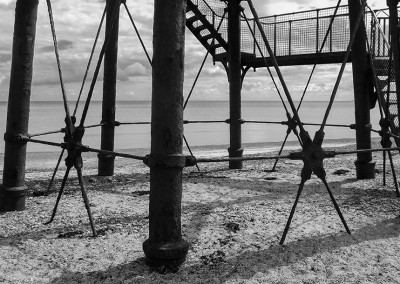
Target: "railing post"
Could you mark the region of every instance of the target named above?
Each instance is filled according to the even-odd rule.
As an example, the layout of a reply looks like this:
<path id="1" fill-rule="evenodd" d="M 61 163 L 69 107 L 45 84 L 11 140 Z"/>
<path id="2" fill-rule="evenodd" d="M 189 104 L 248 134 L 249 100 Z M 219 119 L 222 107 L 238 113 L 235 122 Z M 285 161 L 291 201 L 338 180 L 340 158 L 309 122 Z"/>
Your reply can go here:
<path id="1" fill-rule="evenodd" d="M 25 210 L 26 189 L 25 182 L 26 143 L 18 141 L 17 137 L 28 133 L 31 86 L 33 67 L 34 48 L 36 31 L 37 10 L 38 4 L 38 0 L 17 0 L 16 5 L 11 67 L 6 132 L 4 136 L 5 140 L 4 168 L 3 175 L 3 183 L 0 188 L 0 212 L 20 210 Z"/>
<path id="2" fill-rule="evenodd" d="M 275 14 L 274 19 L 274 55 L 276 58 L 277 54 L 276 55 L 277 48 L 277 17 Z"/>
<path id="3" fill-rule="evenodd" d="M 253 54 L 256 55 L 256 50 L 257 52 L 256 46 L 257 48 L 256 42 L 257 38 L 256 40 L 256 25 L 254 19 L 253 20 L 253 30 L 254 34 L 253 43 Z M 264 54 L 266 54 L 265 52 Z"/>
<path id="4" fill-rule="evenodd" d="M 368 66 L 366 44 L 365 26 L 364 21 L 361 20 L 357 31 L 355 31 L 355 27 L 358 16 L 362 11 L 363 7 L 359 1 L 349 1 L 349 10 L 350 26 L 351 32 L 356 32 L 356 35 L 351 54 L 352 60 L 354 95 L 355 112 L 356 132 L 356 139 L 357 149 L 371 149 L 371 132 L 367 127 L 370 123 L 370 117 L 369 96 L 370 92 L 373 92 L 371 83 L 369 85 Z M 375 164 L 372 160 L 372 153 L 358 153 L 356 163 L 355 161 L 357 179 L 375 178 Z"/>
<path id="5" fill-rule="evenodd" d="M 106 22 L 106 38 L 110 35 L 109 40 L 104 57 L 104 69 L 103 90 L 102 113 L 102 123 L 104 123 L 101 128 L 101 150 L 114 151 L 115 118 L 116 108 L 116 90 L 117 68 L 118 46 L 119 19 L 120 1 L 118 0 L 107 0 L 106 4 L 108 8 Z M 114 163 L 115 157 L 110 155 L 98 154 L 98 176 L 112 176 L 114 173 Z M 112 17 L 116 13 L 115 18 Z"/>
<path id="6" fill-rule="evenodd" d="M 291 47 L 292 35 L 291 37 L 292 33 L 291 35 L 292 27 L 292 21 L 289 21 L 289 47 L 288 47 L 289 49 L 288 54 L 291 55 Z"/>
<path id="7" fill-rule="evenodd" d="M 150 169 L 149 235 L 148 239 L 143 244 L 146 263 L 150 266 L 171 266 L 175 268 L 185 260 L 189 247 L 188 243 L 182 239 L 181 228 L 182 171 L 185 164 L 185 157 L 182 153 L 183 141 L 183 93 L 184 71 L 185 28 L 186 0 L 155 0 L 154 5 L 152 87 L 151 143 L 151 152 L 146 162 Z"/>
<path id="8" fill-rule="evenodd" d="M 371 56 L 376 56 L 375 52 L 376 48 L 375 43 L 376 45 L 376 22 L 375 22 L 373 17 L 371 17 L 371 24 L 370 22 L 371 28 L 370 34 L 371 40 Z"/>
<path id="9" fill-rule="evenodd" d="M 332 52 L 333 38 L 333 32 L 334 24 L 332 24 L 330 32 L 330 43 L 329 48 L 330 52 Z"/>
<path id="10" fill-rule="evenodd" d="M 243 151 L 241 137 L 241 125 L 242 121 L 241 116 L 241 28 L 240 13 L 242 12 L 242 8 L 240 5 L 241 0 L 228 1 L 228 23 L 229 65 L 228 73 L 229 79 L 229 94 L 230 116 L 229 120 L 230 126 L 230 138 L 229 157 L 233 158 L 236 157 L 242 157 Z M 241 169 L 243 164 L 242 161 L 229 161 L 229 169 Z"/>
<path id="11" fill-rule="evenodd" d="M 316 20 L 317 21 L 316 24 L 316 51 L 318 54 L 319 50 L 319 9 L 316 10 L 317 15 Z"/>

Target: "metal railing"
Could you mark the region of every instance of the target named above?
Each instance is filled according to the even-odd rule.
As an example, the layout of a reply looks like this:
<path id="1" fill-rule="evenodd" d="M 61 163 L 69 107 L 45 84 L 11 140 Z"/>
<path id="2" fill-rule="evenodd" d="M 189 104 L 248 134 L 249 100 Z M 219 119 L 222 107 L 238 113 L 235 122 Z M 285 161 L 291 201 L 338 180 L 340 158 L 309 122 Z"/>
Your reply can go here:
<path id="1" fill-rule="evenodd" d="M 309 54 L 314 54 L 318 52 L 328 28 L 336 7 L 327 8 L 284 14 L 265 17 L 261 17 L 260 20 L 272 49 L 275 56 L 285 56 Z M 348 11 L 348 6 L 344 5 L 339 7 L 326 43 L 321 53 L 328 53 L 345 52 L 350 38 L 350 27 Z M 387 9 L 379 10 L 375 10 L 379 24 L 382 28 L 382 33 L 375 33 L 376 29 L 371 15 L 371 11 L 367 9 L 365 19 L 365 25 L 370 36 L 376 46 L 376 55 L 385 56 L 385 52 L 383 34 L 389 39 L 389 30 L 388 26 L 389 22 Z M 209 22 L 216 28 L 224 12 L 226 5 L 223 1 L 217 0 L 191 0 L 206 17 Z M 244 19 L 243 20 L 241 33 L 242 37 L 242 51 L 251 55 L 256 58 L 260 58 L 261 56 L 251 32 Z M 257 41 L 261 43 L 262 41 L 260 33 L 257 29 L 253 19 L 249 19 Z M 221 35 L 227 42 L 227 18 L 222 23 L 220 30 Z M 265 48 L 261 44 L 263 53 L 266 57 L 270 56 Z M 221 48 L 216 50 L 216 55 L 227 51 Z"/>
<path id="2" fill-rule="evenodd" d="M 371 56 L 375 74 L 378 85 L 377 90 L 378 94 L 382 99 L 384 105 L 382 106 L 387 116 L 391 122 L 392 130 L 395 135 L 398 135 L 399 119 L 398 115 L 399 113 L 398 100 L 396 90 L 397 87 L 395 81 L 395 71 L 393 62 L 390 55 L 389 28 L 389 21 L 387 17 L 386 11 L 378 13 L 374 13 L 371 11 L 367 14 L 370 18 L 371 33 L 367 34 L 368 36 L 369 51 Z"/>
<path id="3" fill-rule="evenodd" d="M 218 30 L 218 26 L 222 19 L 224 14 L 224 9 L 226 8 L 226 4 L 219 0 L 188 0 L 197 6 L 198 10 L 204 15 L 207 21 L 213 25 L 215 30 Z M 224 19 L 221 24 L 219 31 L 223 38 L 227 41 L 228 23 L 226 19 Z M 227 51 L 222 48 L 218 48 L 215 50 L 215 54 L 219 54 Z M 201 21 L 198 21 L 192 24 L 195 27 L 202 25 Z M 205 36 L 210 31 L 205 30 L 201 31 L 202 36 Z"/>

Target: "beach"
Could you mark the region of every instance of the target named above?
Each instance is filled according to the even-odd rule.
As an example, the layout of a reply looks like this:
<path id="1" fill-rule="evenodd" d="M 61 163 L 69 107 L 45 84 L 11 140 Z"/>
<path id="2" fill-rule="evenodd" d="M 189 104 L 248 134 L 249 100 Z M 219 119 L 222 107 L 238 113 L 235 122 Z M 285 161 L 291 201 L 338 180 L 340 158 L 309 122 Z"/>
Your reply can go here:
<path id="1" fill-rule="evenodd" d="M 148 235 L 149 168 L 140 161 L 117 158 L 114 177 L 97 177 L 97 155 L 84 152 L 84 179 L 99 237 L 93 238 L 76 177 L 76 171 L 72 171 L 54 221 L 48 225 L 42 225 L 50 218 L 65 169 L 63 161 L 49 196 L 41 194 L 47 187 L 58 158 L 57 152 L 28 153 L 26 171 L 26 181 L 28 192 L 25 211 L 1 213 L 0 218 L 0 283 L 400 283 L 400 199 L 396 195 L 390 165 L 386 166 L 386 186 L 383 185 L 383 165 L 381 152 L 372 153 L 376 165 L 376 178 L 372 180 L 356 180 L 355 155 L 338 155 L 323 161 L 329 186 L 351 231 L 351 235 L 347 234 L 324 185 L 315 175 L 306 183 L 284 245 L 278 245 L 299 186 L 302 161 L 285 159 L 279 160 L 275 173 L 270 171 L 275 160 L 246 161 L 242 170 L 229 170 L 227 163 L 215 163 L 199 164 L 200 171 L 195 167 L 185 168 L 183 176 L 182 237 L 191 244 L 185 263 L 176 272 L 165 267 L 156 270 L 146 267 L 142 246 Z M 275 156 L 281 143 L 245 144 L 245 156 Z M 227 155 L 226 145 L 216 146 L 197 146 L 192 149 L 196 157 L 218 157 Z M 354 139 L 326 140 L 323 149 L 339 151 L 355 150 Z M 290 142 L 283 154 L 299 150 L 297 142 Z M 141 155 L 149 154 L 147 149 L 135 149 L 122 152 Z M 399 169 L 399 154 L 393 151 L 395 170 Z M 380 148 L 379 140 L 374 139 L 373 148 Z M 0 165 L 3 170 L 3 154 L 0 154 Z"/>

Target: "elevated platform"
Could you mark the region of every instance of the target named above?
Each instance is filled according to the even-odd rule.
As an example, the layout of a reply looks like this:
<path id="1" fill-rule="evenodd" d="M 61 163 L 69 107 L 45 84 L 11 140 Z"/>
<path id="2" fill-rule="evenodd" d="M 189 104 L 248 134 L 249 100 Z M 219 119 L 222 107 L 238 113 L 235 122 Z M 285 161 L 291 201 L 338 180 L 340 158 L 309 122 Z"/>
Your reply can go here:
<path id="1" fill-rule="evenodd" d="M 309 65 L 316 64 L 325 64 L 342 63 L 345 53 L 346 52 L 334 52 L 330 53 L 324 53 L 319 55 L 315 53 L 309 54 L 278 56 L 276 58 L 279 66 Z M 254 68 L 271 67 L 273 66 L 272 61 L 270 57 L 266 57 L 267 65 L 262 57 L 257 57 L 253 54 L 246 53 L 242 53 L 242 65 L 245 67 Z M 224 62 L 228 60 L 228 53 L 222 53 L 215 56 L 214 60 L 218 62 Z M 350 56 L 347 62 L 351 62 L 351 56 Z"/>
<path id="2" fill-rule="evenodd" d="M 321 47 L 336 7 L 283 14 L 260 18 L 260 22 L 267 37 L 272 50 L 280 66 L 305 65 L 318 63 L 319 64 L 342 63 L 350 38 L 348 5 L 338 7 L 331 30 L 328 34 L 326 42 L 320 54 Z M 219 0 L 189 0 L 187 11 L 187 27 L 205 48 L 210 52 L 215 62 L 226 62 L 228 50 L 227 20 L 225 12 L 226 4 Z M 263 43 L 260 33 L 257 29 L 254 19 L 246 19 L 242 17 L 241 27 L 242 65 L 246 67 L 257 68 L 271 66 L 270 56 Z M 365 17 L 365 24 L 376 56 L 387 56 L 387 50 L 382 47 L 385 43 L 382 36 L 388 37 L 389 27 L 388 14 L 386 10 L 375 11 L 378 21 L 372 20 L 372 13 L 368 10 Z M 381 26 L 384 34 L 376 33 L 377 25 Z M 261 52 L 257 46 L 257 42 L 261 47 Z M 267 58 L 266 66 L 263 56 Z"/>

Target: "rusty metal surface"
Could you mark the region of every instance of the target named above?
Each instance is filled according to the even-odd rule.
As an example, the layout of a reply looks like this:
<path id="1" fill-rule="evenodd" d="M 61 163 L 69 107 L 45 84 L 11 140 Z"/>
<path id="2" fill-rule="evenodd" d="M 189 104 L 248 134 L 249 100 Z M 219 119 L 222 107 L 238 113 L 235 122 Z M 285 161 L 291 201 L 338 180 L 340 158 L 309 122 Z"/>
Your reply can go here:
<path id="1" fill-rule="evenodd" d="M 370 117 L 369 96 L 365 95 L 373 92 L 372 85 L 368 83 L 368 66 L 366 46 L 366 40 L 364 22 L 361 20 L 352 49 L 352 61 L 354 94 L 355 114 L 355 121 L 357 126 L 356 131 L 356 135 L 357 149 L 371 149 L 371 131 L 363 126 L 370 124 Z M 357 172 L 358 178 L 374 178 L 374 171 L 369 169 L 369 167 L 374 167 L 374 163 L 371 163 L 372 159 L 372 154 L 367 152 L 365 153 L 358 153 L 357 158 L 356 165 L 359 169 Z M 354 29 L 356 19 L 362 8 L 362 5 L 357 1 L 350 1 L 349 6 L 350 28 Z"/>
<path id="2" fill-rule="evenodd" d="M 155 0 L 153 43 L 152 96 L 151 150 L 151 157 L 170 156 L 178 156 L 182 155 L 183 127 L 183 97 L 184 63 L 184 45 L 186 0 L 171 1 Z M 184 261 L 189 247 L 188 243 L 182 239 L 181 228 L 182 170 L 182 166 L 167 167 L 161 166 L 155 161 L 154 166 L 150 167 L 150 193 L 149 216 L 149 238 L 142 244 L 148 265 L 152 266 L 169 265 L 176 266 Z"/>
<path id="3" fill-rule="evenodd" d="M 116 16 L 114 21 L 113 15 L 113 11 L 117 9 L 116 13 L 119 15 L 120 5 L 120 1 L 107 0 L 108 10 L 106 20 L 106 34 L 110 36 L 104 57 L 104 69 L 103 90 L 102 113 L 102 123 L 104 123 L 101 128 L 101 150 L 113 151 L 114 149 L 115 125 L 116 105 L 116 91 L 117 69 L 118 46 L 119 16 Z M 114 173 L 114 163 L 115 157 L 108 155 L 98 154 L 98 176 L 112 176 Z"/>
<path id="4" fill-rule="evenodd" d="M 8 103 L 6 132 L 8 136 L 24 135 L 28 133 L 31 86 L 33 67 L 34 47 L 35 39 L 38 1 L 26 0 L 18 0 L 16 3 L 13 45 L 9 95 Z M 25 174 L 26 152 L 26 143 L 21 142 L 5 141 L 4 167 L 3 176 L 3 184 L 0 191 L 0 211 L 25 210 Z"/>
<path id="5" fill-rule="evenodd" d="M 230 116 L 229 120 L 230 126 L 230 138 L 229 157 L 241 157 L 243 153 L 242 145 L 241 116 L 241 91 L 242 87 L 241 80 L 242 71 L 241 66 L 241 26 L 240 15 L 242 8 L 240 5 L 240 0 L 228 1 L 228 33 L 229 55 L 228 54 L 229 64 L 228 74 L 229 80 L 229 98 Z M 241 169 L 243 165 L 242 161 L 229 161 L 229 169 Z"/>

